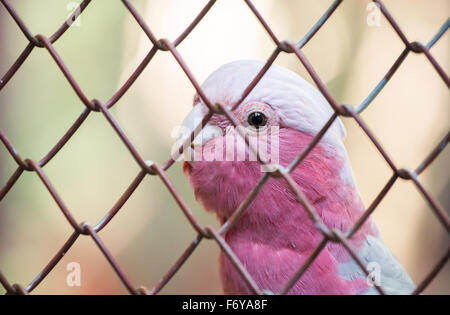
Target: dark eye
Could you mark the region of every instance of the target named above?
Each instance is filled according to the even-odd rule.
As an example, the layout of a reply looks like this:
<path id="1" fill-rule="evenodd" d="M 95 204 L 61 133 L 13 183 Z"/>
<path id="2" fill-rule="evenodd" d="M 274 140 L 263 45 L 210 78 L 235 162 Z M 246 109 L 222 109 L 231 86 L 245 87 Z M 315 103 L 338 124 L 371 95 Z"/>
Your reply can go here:
<path id="1" fill-rule="evenodd" d="M 257 129 L 266 125 L 267 121 L 267 119 L 265 115 L 260 112 L 254 112 L 250 114 L 248 118 L 248 122 L 249 124 Z"/>

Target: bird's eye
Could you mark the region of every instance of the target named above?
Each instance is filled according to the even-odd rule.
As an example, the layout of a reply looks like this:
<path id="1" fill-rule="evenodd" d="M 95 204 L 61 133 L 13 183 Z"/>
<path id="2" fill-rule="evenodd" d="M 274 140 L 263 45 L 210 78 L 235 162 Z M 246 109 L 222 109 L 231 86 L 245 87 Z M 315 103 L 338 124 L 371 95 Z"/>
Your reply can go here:
<path id="1" fill-rule="evenodd" d="M 248 124 L 258 129 L 261 127 L 265 126 L 267 122 L 267 118 L 266 117 L 263 113 L 259 112 L 252 112 L 248 117 Z"/>

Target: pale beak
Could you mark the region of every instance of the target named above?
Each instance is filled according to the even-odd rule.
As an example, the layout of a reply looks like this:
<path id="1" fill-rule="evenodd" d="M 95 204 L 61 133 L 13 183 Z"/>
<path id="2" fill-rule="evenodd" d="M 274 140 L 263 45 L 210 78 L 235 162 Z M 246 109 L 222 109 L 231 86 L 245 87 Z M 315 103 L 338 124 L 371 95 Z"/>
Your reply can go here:
<path id="1" fill-rule="evenodd" d="M 218 136 L 222 136 L 223 132 L 221 128 L 217 126 L 208 123 L 201 129 L 197 128 L 195 137 L 192 143 L 183 149 L 184 160 L 192 164 L 195 160 L 194 152 L 195 148 L 202 146 L 210 140 Z M 188 115 L 184 120 L 180 128 L 177 136 L 177 140 L 175 144 L 175 150 L 178 150 L 182 144 L 184 144 L 191 134 L 194 129 L 201 124 L 201 122 L 206 112 L 203 104 L 197 104 L 191 111 Z"/>

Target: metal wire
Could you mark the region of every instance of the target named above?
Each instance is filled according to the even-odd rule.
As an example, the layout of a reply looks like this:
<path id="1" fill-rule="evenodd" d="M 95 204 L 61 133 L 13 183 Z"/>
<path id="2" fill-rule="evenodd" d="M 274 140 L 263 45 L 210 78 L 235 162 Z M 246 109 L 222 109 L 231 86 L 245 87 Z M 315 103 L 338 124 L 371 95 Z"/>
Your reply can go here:
<path id="1" fill-rule="evenodd" d="M 145 20 L 128 0 L 121 0 L 126 10 L 131 14 L 147 36 L 153 46 L 132 74 L 110 99 L 103 103 L 96 99 L 90 100 L 83 92 L 53 45 L 64 33 L 90 3 L 90 0 L 84 0 L 79 6 L 54 34 L 49 37 L 40 34 L 34 35 L 7 0 L 0 0 L 3 5 L 29 42 L 17 59 L 0 81 L 0 92 L 36 47 L 46 49 L 64 75 L 85 108 L 73 124 L 48 153 L 39 162 L 22 158 L 0 128 L 0 139 L 18 166 L 0 191 L 0 202 L 24 171 L 35 172 L 52 197 L 74 231 L 65 243 L 38 275 L 25 287 L 19 284 L 11 284 L 0 270 L 0 283 L 8 294 L 27 294 L 33 291 L 53 269 L 81 235 L 91 237 L 110 264 L 128 291 L 133 294 L 157 294 L 170 280 L 195 250 L 202 239 L 214 240 L 255 294 L 266 294 L 256 283 L 226 242 L 223 236 L 241 217 L 270 177 L 280 177 L 284 179 L 310 218 L 323 235 L 323 240 L 299 268 L 293 277 L 282 287 L 281 294 L 287 294 L 329 242 L 337 242 L 342 244 L 364 273 L 369 274 L 366 268 L 349 242 L 352 237 L 376 209 L 378 205 L 399 178 L 411 181 L 422 195 L 446 231 L 450 234 L 450 224 L 448 216 L 442 207 L 420 182 L 419 176 L 436 158 L 444 150 L 450 139 L 450 131 L 415 170 L 399 169 L 393 162 L 359 114 L 367 108 L 396 72 L 410 52 L 424 54 L 446 85 L 450 86 L 449 77 L 430 52 L 431 47 L 447 32 L 450 25 L 450 19 L 440 28 L 436 34 L 426 45 L 408 40 L 395 20 L 381 1 L 374 0 L 386 19 L 406 47 L 380 81 L 364 100 L 355 108 L 346 104 L 340 105 L 327 89 L 301 50 L 309 42 L 341 4 L 343 0 L 335 0 L 312 28 L 295 44 L 289 41 L 280 41 L 254 5 L 251 0 L 243 0 L 269 35 L 275 46 L 265 65 L 244 91 L 239 101 L 234 104 L 231 110 L 219 103 L 215 104 L 211 103 L 202 90 L 191 71 L 177 50 L 177 46 L 184 41 L 206 15 L 217 0 L 210 0 L 192 22 L 173 42 L 166 39 L 158 39 L 150 29 Z M 210 227 L 202 227 L 164 172 L 174 164 L 175 156 L 170 156 L 165 163 L 160 166 L 155 163 L 148 165 L 127 137 L 109 111 L 128 90 L 156 54 L 169 52 L 185 73 L 201 99 L 210 109 L 198 127 L 204 126 L 215 112 L 226 116 L 235 127 L 239 123 L 232 113 L 252 90 L 281 53 L 290 53 L 295 55 L 303 65 L 320 91 L 328 101 L 334 112 L 330 119 L 290 165 L 285 169 L 280 166 L 273 173 L 265 173 L 229 219 L 217 230 Z M 370 205 L 357 221 L 348 231 L 330 230 L 323 222 L 313 206 L 301 190 L 290 174 L 308 155 L 338 116 L 350 117 L 355 120 L 362 130 L 380 153 L 392 171 L 392 176 Z M 193 228 L 198 234 L 192 242 L 158 283 L 150 290 L 142 286 L 136 289 L 102 241 L 98 234 L 115 216 L 147 175 L 158 176 L 171 194 Z M 96 225 L 81 223 L 75 218 L 45 174 L 43 169 L 77 131 L 92 112 L 97 112 L 105 117 L 141 169 L 136 177 L 114 205 Z M 448 249 L 412 294 L 420 294 L 429 284 L 449 260 L 450 256 L 450 249 Z M 187 145 L 193 140 L 194 132 L 187 141 Z M 184 143 L 178 150 L 178 154 L 183 152 Z M 382 287 L 376 286 L 379 293 L 383 294 Z M 263 164 L 267 163 L 258 156 L 258 161 Z M 245 139 L 248 146 L 253 150 L 249 142 Z"/>

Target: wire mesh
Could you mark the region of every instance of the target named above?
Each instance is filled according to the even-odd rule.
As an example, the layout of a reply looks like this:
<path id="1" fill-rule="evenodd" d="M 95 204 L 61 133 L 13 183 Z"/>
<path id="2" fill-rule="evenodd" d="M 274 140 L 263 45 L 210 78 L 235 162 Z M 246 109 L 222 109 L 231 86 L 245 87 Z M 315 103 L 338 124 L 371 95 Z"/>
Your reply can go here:
<path id="1" fill-rule="evenodd" d="M 273 42 L 275 48 L 260 71 L 245 90 L 240 99 L 230 109 L 220 103 L 214 104 L 209 101 L 193 74 L 177 50 L 177 46 L 188 37 L 217 1 L 210 0 L 185 30 L 173 41 L 157 38 L 147 24 L 145 20 L 128 0 L 121 0 L 125 9 L 132 15 L 153 46 L 125 83 L 105 102 L 95 99 L 90 100 L 84 93 L 53 45 L 88 6 L 92 0 L 84 0 L 54 34 L 49 37 L 40 34 L 35 36 L 7 0 L 0 0 L 29 42 L 22 52 L 0 81 L 1 91 L 36 47 L 46 49 L 73 89 L 85 108 L 69 129 L 41 160 L 23 159 L 0 128 L 0 140 L 17 164 L 17 168 L 0 191 L 0 202 L 25 171 L 36 173 L 73 229 L 73 233 L 49 262 L 28 285 L 14 284 L 0 271 L 0 282 L 8 294 L 27 294 L 33 291 L 50 273 L 81 235 L 90 237 L 108 261 L 127 290 L 133 294 L 157 294 L 172 278 L 196 249 L 203 239 L 214 240 L 255 294 L 268 293 L 260 289 L 223 237 L 243 214 L 270 177 L 283 178 L 295 195 L 297 200 L 323 235 L 322 241 L 289 281 L 283 287 L 280 293 L 285 295 L 302 276 L 329 242 L 341 243 L 365 274 L 370 274 L 349 241 L 352 237 L 376 209 L 379 204 L 399 178 L 410 181 L 414 184 L 446 231 L 450 236 L 450 222 L 445 210 L 421 183 L 419 177 L 445 148 L 450 138 L 449 132 L 438 142 L 432 151 L 415 170 L 401 169 L 396 166 L 360 115 L 386 85 L 410 53 L 424 54 L 448 88 L 450 84 L 448 75 L 430 52 L 431 47 L 447 32 L 450 25 L 449 19 L 427 44 L 409 40 L 381 1 L 372 1 L 378 6 L 385 18 L 404 45 L 404 50 L 365 99 L 356 108 L 346 104 L 338 104 L 315 71 L 302 50 L 344 1 L 335 0 L 303 38 L 296 43 L 279 39 L 250 0 L 244 0 L 250 11 L 258 20 Z M 175 154 L 170 156 L 164 164 L 148 163 L 138 152 L 109 111 L 130 88 L 156 54 L 169 52 L 184 72 L 199 96 L 209 110 L 198 127 L 203 127 L 215 113 L 223 115 L 236 127 L 239 123 L 232 113 L 252 90 L 281 53 L 294 54 L 307 71 L 335 113 L 288 167 L 277 166 L 275 171 L 263 174 L 257 184 L 225 223 L 217 230 L 209 226 L 203 227 L 190 211 L 189 207 L 174 187 L 165 172 L 175 163 Z M 358 220 L 347 232 L 328 228 L 290 174 L 308 155 L 317 144 L 331 125 L 340 116 L 353 118 L 379 152 L 392 171 L 392 176 Z M 152 289 L 134 286 L 100 238 L 99 233 L 115 216 L 147 175 L 159 177 L 174 199 L 196 233 L 196 237 L 157 284 Z M 92 111 L 104 116 L 141 169 L 132 182 L 114 205 L 97 224 L 81 223 L 75 218 L 45 174 L 44 168 L 84 123 Z M 420 294 L 425 289 L 449 260 L 450 249 L 447 250 L 412 294 Z M 176 153 L 181 154 L 194 138 L 193 132 Z M 257 160 L 262 164 L 267 164 L 259 155 Z M 382 287 L 375 286 L 379 293 L 384 294 Z M 251 150 L 249 141 L 241 134 Z"/>

